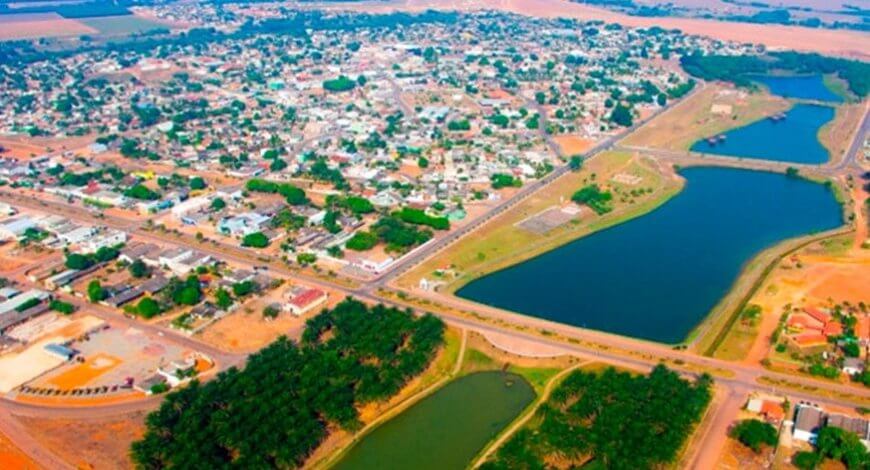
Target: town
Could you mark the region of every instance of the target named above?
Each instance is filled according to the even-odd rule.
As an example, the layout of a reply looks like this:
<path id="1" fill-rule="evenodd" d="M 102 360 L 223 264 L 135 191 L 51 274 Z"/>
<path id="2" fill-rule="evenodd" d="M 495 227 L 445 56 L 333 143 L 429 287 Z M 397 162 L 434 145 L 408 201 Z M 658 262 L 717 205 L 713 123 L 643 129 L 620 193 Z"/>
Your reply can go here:
<path id="1" fill-rule="evenodd" d="M 611 468 L 815 468 L 835 459 L 848 468 L 867 468 L 870 443 L 868 350 L 870 341 L 867 253 L 868 132 L 865 62 L 837 59 L 798 73 L 819 80 L 836 99 L 778 92 L 779 69 L 761 89 L 748 81 L 768 71 L 712 77 L 709 69 L 740 60 L 782 61 L 783 76 L 796 69 L 790 54 L 660 27 L 635 28 L 597 20 L 529 16 L 495 10 L 368 13 L 329 6 L 270 3 L 172 3 L 130 7 L 126 14 L 167 27 L 124 34 L 0 41 L 0 287 L 0 466 L 34 468 L 186 466 L 185 440 L 198 426 L 169 414 L 198 411 L 207 433 L 228 432 L 214 409 L 233 410 L 235 434 L 197 455 L 203 463 L 232 457 L 250 466 L 358 468 L 387 458 L 399 468 L 427 460 L 432 468 L 518 468 L 520 458 Z M 804 184 L 837 196 L 835 222 L 764 235 L 737 256 L 724 244 L 688 255 L 674 250 L 668 263 L 686 265 L 711 253 L 738 262 L 717 295 L 676 340 L 609 327 L 606 311 L 588 325 L 477 297 L 466 289 L 586 240 L 658 214 L 699 187 L 690 173 L 710 168 L 783 178 L 782 192 Z M 486 429 L 469 428 L 466 446 L 449 437 L 439 448 L 408 441 L 380 450 L 369 438 L 390 428 L 396 415 L 420 411 L 441 393 L 472 380 L 494 380 L 475 397 Z M 830 123 L 815 129 L 830 161 L 763 159 L 763 150 L 728 156 L 744 126 L 804 125 L 792 112 L 804 105 L 830 110 Z M 607 427 L 628 417 L 669 431 L 662 437 L 624 429 L 626 442 L 639 442 L 634 456 L 585 435 L 617 432 Z M 545 305 L 554 292 L 515 276 L 497 289 Z M 572 268 L 607 277 L 590 256 L 532 276 L 580 277 Z M 592 419 L 564 403 L 600 400 L 626 416 Z M 754 223 L 706 201 L 695 205 L 731 226 Z M 266 438 L 252 444 L 260 419 L 287 442 L 285 448 Z M 580 419 L 589 421 L 582 438 L 552 432 Z M 444 410 L 444 424 L 463 429 L 466 410 Z M 653 258 L 627 254 L 641 274 Z M 631 390 L 649 389 L 648 405 L 635 403 Z M 241 413 L 255 401 L 276 414 Z M 254 392 L 245 381 L 269 376 Z M 647 304 L 630 313 L 646 315 L 658 305 Z M 75 438 L 54 435 L 82 425 Z M 118 439 L 93 438 L 115 428 Z M 646 296 L 657 284 L 633 286 Z M 759 197 L 780 203 L 773 191 Z"/>

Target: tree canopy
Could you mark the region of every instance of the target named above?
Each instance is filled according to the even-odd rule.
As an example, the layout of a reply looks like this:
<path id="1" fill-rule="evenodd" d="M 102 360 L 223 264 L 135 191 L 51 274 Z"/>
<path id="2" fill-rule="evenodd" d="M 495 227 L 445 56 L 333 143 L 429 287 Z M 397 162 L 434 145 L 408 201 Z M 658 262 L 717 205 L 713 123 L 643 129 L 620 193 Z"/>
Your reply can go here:
<path id="1" fill-rule="evenodd" d="M 705 375 L 692 384 L 660 364 L 648 375 L 635 375 L 610 368 L 600 373 L 577 371 L 570 374 L 553 392 L 550 399 L 540 407 L 532 424 L 516 433 L 497 453 L 494 459 L 483 465 L 485 469 L 540 469 L 548 467 L 545 463 L 554 458 L 580 466 L 589 459 L 601 468 L 624 469 L 654 468 L 673 461 L 694 427 L 699 420 L 711 397 L 711 379 Z"/>
<path id="2" fill-rule="evenodd" d="M 205 384 L 194 381 L 188 386 L 168 394 L 160 408 L 147 417 L 144 437 L 132 445 L 132 458 L 139 468 L 275 468 L 298 467 L 325 438 L 331 426 L 353 431 L 360 426 L 357 407 L 363 404 L 388 399 L 428 366 L 443 340 L 443 322 L 431 315 L 416 317 L 408 312 L 380 305 L 368 309 L 363 303 L 349 299 L 309 320 L 299 345 L 283 337 L 250 357 L 242 370 L 231 368 Z"/>

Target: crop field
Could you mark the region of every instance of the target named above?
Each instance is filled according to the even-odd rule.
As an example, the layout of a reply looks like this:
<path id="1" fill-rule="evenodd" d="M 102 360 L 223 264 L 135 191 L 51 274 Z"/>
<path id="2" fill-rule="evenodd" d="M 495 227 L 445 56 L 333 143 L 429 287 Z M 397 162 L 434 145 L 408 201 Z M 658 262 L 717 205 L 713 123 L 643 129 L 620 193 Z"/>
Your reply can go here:
<path id="1" fill-rule="evenodd" d="M 41 13 L 37 14 L 22 14 L 0 15 L 0 41 L 9 40 L 30 39 L 44 37 L 76 36 L 86 34 L 95 34 L 97 30 L 77 20 L 63 18 L 55 13 Z"/>
<path id="2" fill-rule="evenodd" d="M 113 16 L 89 18 L 84 18 L 79 21 L 85 25 L 97 31 L 99 35 L 113 36 L 124 35 L 134 33 L 139 33 L 160 28 L 169 28 L 166 24 L 133 15 L 126 15 L 122 16 Z"/>

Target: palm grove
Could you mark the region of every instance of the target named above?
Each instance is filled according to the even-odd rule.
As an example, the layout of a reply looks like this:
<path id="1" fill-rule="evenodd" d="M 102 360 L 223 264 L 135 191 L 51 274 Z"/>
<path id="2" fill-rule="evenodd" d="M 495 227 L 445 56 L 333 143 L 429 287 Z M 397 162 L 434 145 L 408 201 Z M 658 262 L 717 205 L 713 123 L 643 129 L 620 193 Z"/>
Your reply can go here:
<path id="1" fill-rule="evenodd" d="M 245 369 L 230 368 L 208 383 L 195 382 L 168 395 L 159 409 L 147 417 L 145 436 L 132 446 L 132 456 L 139 468 L 288 468 L 300 466 L 333 428 L 355 430 L 361 426 L 357 410 L 363 404 L 385 400 L 397 393 L 409 380 L 427 368 L 443 341 L 444 323 L 430 314 L 417 318 L 409 312 L 379 305 L 371 308 L 356 300 L 345 300 L 334 308 L 309 320 L 299 344 L 283 337 L 249 358 Z"/>

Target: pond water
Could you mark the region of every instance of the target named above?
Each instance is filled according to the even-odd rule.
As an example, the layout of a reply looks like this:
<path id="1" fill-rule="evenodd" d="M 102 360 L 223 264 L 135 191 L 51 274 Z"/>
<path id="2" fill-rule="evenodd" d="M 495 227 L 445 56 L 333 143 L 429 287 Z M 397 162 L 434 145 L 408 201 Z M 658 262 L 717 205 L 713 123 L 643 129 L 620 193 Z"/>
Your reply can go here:
<path id="1" fill-rule="evenodd" d="M 482 448 L 522 412 L 535 398 L 535 392 L 527 381 L 519 375 L 492 371 L 475 373 L 455 380 L 379 427 L 365 437 L 333 468 L 343 470 L 406 470 L 460 470 L 465 469 Z"/>
<path id="2" fill-rule="evenodd" d="M 753 77 L 753 78 L 767 87 L 772 94 L 790 98 L 816 100 L 837 103 L 843 102 L 842 97 L 833 92 L 825 83 L 822 75 L 787 76 L 765 75 Z"/>
<path id="3" fill-rule="evenodd" d="M 829 161 L 829 152 L 818 139 L 819 129 L 834 118 L 835 112 L 834 108 L 826 106 L 805 104 L 797 104 L 785 113 L 784 118 L 778 119 L 768 117 L 747 125 L 724 133 L 725 139 L 712 143 L 705 139 L 700 140 L 691 146 L 691 151 L 729 156 L 764 159 L 809 164 L 820 164 Z"/>
<path id="4" fill-rule="evenodd" d="M 785 239 L 834 228 L 841 224 L 841 209 L 830 190 L 822 185 L 780 174 L 721 168 L 688 168 L 680 172 L 687 180 L 684 190 L 658 209 L 644 216 L 577 240 L 532 259 L 473 281 L 457 291 L 457 296 L 502 308 L 568 324 L 667 343 L 681 342 L 728 291 L 746 262 L 761 251 Z"/>

